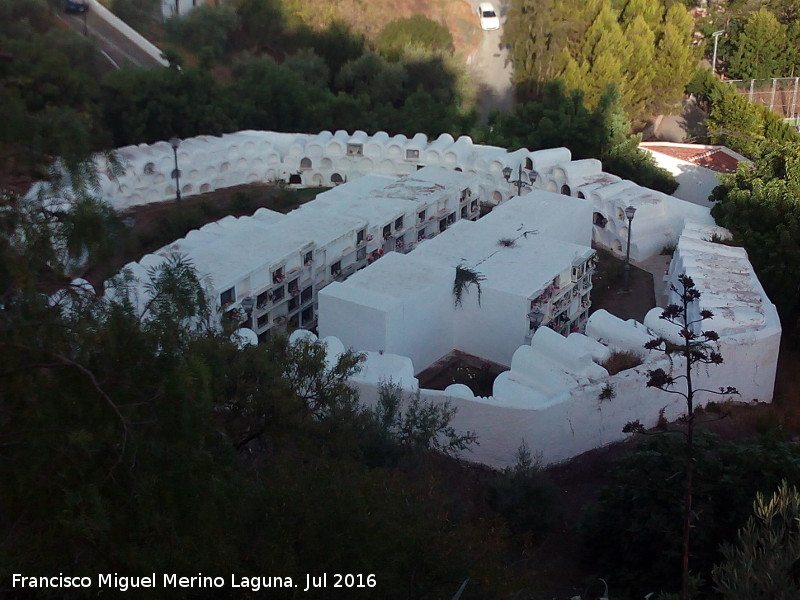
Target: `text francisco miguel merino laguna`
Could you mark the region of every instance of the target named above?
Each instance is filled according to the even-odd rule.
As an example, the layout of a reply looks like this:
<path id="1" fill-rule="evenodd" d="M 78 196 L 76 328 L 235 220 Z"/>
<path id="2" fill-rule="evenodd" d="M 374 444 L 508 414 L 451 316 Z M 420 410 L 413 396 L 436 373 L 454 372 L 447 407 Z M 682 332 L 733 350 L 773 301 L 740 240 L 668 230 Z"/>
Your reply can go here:
<path id="1" fill-rule="evenodd" d="M 301 588 L 304 592 L 317 588 L 374 588 L 377 584 L 376 576 L 372 574 L 356 574 L 324 573 L 316 575 L 306 574 L 304 581 L 296 581 L 290 576 L 258 576 L 250 577 L 231 574 L 228 578 L 217 576 L 206 576 L 200 573 L 195 576 L 180 576 L 176 574 L 152 574 L 145 576 L 124 576 L 116 574 L 99 574 L 95 577 L 66 576 L 61 573 L 57 576 L 27 576 L 14 573 L 12 577 L 12 588 L 45 588 L 58 589 L 81 588 L 115 589 L 122 592 L 132 589 L 153 588 L 222 588 L 226 587 L 247 589 L 254 592 L 264 589 L 275 588 Z"/>

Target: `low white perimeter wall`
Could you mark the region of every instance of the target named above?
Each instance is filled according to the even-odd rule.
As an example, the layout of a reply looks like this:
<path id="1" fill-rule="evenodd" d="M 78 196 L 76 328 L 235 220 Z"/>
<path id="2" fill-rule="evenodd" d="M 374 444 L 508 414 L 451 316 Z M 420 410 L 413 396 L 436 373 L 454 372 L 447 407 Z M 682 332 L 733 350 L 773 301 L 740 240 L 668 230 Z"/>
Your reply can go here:
<path id="1" fill-rule="evenodd" d="M 638 420 L 647 427 L 656 426 L 662 408 L 667 419 L 674 420 L 686 411 L 684 401 L 677 395 L 646 387 L 646 370 L 642 367 L 620 373 L 603 382 L 570 390 L 558 401 L 540 408 L 519 408 L 504 406 L 493 398 L 470 398 L 455 392 L 420 389 L 421 397 L 436 403 L 447 401 L 458 410 L 452 424 L 459 431 L 471 430 L 477 434 L 478 444 L 461 457 L 500 469 L 513 464 L 520 444 L 525 441 L 534 455 L 541 458 L 544 465 L 566 460 L 586 451 L 625 439 L 627 435 L 621 431 L 627 422 Z M 377 401 L 377 385 L 365 382 L 354 382 L 362 401 L 370 407 Z M 606 383 L 613 386 L 616 396 L 609 400 L 600 400 L 599 395 Z M 665 358 L 662 365 L 668 369 L 669 363 Z"/>
<path id="2" fill-rule="evenodd" d="M 458 430 L 470 430 L 477 433 L 479 445 L 463 455 L 464 459 L 502 468 L 513 464 L 518 447 L 524 439 L 532 452 L 548 464 L 567 460 L 586 451 L 626 439 L 622 429 L 626 423 L 638 420 L 647 428 L 656 426 L 662 411 L 666 419 L 673 421 L 687 412 L 684 397 L 646 386 L 648 370 L 659 368 L 669 371 L 670 361 L 654 352 L 645 364 L 594 383 L 573 388 L 535 408 L 520 408 L 505 405 L 496 398 L 474 398 L 464 386 L 452 387 L 445 391 L 420 389 L 422 398 L 435 402 L 449 401 L 458 411 L 452 425 Z M 694 373 L 694 387 L 715 390 L 722 386 L 734 386 L 742 393 L 737 396 L 721 396 L 698 392 L 694 403 L 700 407 L 711 401 L 771 401 L 780 334 L 767 339 L 752 339 L 750 344 L 739 338 L 724 339 L 719 348 L 726 362 L 721 365 L 696 367 Z M 377 401 L 378 386 L 373 382 L 353 381 L 364 404 L 371 406 Z M 600 393 L 607 384 L 613 387 L 615 398 L 600 401 Z M 672 364 L 673 373 L 684 373 L 684 361 L 674 357 Z M 674 389 L 682 391 L 686 388 L 681 380 Z M 753 345 L 760 349 L 754 364 Z"/>
<path id="3" fill-rule="evenodd" d="M 161 50 L 129 26 L 96 0 L 89 0 L 90 10 L 118 32 L 154 59 L 164 66 L 169 66 L 169 62 L 163 58 Z"/>

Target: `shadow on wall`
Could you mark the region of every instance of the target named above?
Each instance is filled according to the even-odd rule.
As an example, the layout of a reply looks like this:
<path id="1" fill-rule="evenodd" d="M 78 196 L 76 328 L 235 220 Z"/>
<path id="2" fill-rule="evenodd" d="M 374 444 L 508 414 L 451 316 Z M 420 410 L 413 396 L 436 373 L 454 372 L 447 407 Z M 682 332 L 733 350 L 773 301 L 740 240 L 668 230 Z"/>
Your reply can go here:
<path id="1" fill-rule="evenodd" d="M 710 208 L 714 206 L 714 202 L 710 201 L 709 197 L 714 188 L 720 184 L 718 177 L 719 173 L 706 168 L 687 163 L 685 164 L 678 164 L 673 171 L 675 177 L 679 184 L 678 189 L 672 194 L 676 197 L 694 204 L 705 207 Z"/>

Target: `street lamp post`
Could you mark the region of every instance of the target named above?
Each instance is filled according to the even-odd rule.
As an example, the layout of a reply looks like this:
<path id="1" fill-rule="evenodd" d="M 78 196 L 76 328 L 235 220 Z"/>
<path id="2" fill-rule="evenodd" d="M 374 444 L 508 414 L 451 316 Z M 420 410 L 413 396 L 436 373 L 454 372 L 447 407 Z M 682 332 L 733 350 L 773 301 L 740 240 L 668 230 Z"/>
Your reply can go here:
<path id="1" fill-rule="evenodd" d="M 625 214 L 628 220 L 628 230 L 627 241 L 626 260 L 624 270 L 624 284 L 623 288 L 625 292 L 630 291 L 629 283 L 630 273 L 630 251 L 631 233 L 632 221 L 636 212 L 636 208 L 632 206 L 625 207 Z"/>
<path id="2" fill-rule="evenodd" d="M 521 163 L 518 167 L 518 179 L 515 181 L 511 181 L 510 178 L 513 171 L 509 166 L 505 167 L 502 171 L 504 178 L 510 183 L 517 185 L 517 196 L 520 196 L 522 187 L 530 188 L 532 183 L 534 183 L 536 179 L 536 175 L 535 171 L 530 171 L 529 183 L 522 180 L 522 167 Z"/>
<path id="3" fill-rule="evenodd" d="M 719 38 L 726 30 L 719 30 L 711 34 L 714 40 L 714 46 L 712 62 L 712 74 L 716 74 L 716 63 L 718 43 Z"/>
<path id="4" fill-rule="evenodd" d="M 174 170 L 172 175 L 176 183 L 176 199 L 179 207 L 181 203 L 180 176 L 180 172 L 178 166 L 177 150 L 180 145 L 181 141 L 178 137 L 174 136 L 168 141 L 173 150 L 174 156 Z"/>

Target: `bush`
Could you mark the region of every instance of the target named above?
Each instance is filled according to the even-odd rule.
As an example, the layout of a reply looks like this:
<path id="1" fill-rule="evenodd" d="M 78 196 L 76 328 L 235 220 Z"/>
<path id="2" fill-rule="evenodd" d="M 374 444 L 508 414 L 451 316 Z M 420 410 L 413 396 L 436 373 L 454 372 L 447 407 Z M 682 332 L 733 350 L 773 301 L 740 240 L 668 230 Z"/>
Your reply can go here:
<path id="1" fill-rule="evenodd" d="M 192 51 L 205 54 L 209 57 L 217 59 L 226 55 L 230 49 L 230 34 L 239 28 L 239 20 L 236 14 L 228 7 L 205 4 L 195 8 L 185 16 L 170 18 L 166 23 L 166 28 L 171 37 L 176 41 Z"/>
<path id="2" fill-rule="evenodd" d="M 420 14 L 416 14 L 411 17 L 394 20 L 386 25 L 380 33 L 376 43 L 376 48 L 379 53 L 388 58 L 393 59 L 400 58 L 407 47 L 423 48 L 435 52 L 453 52 L 453 40 L 449 29 L 444 25 L 436 22 Z"/>
<path id="3" fill-rule="evenodd" d="M 156 0 L 114 0 L 111 7 L 116 16 L 135 29 L 141 30 L 154 23 L 160 21 L 160 3 Z"/>
<path id="4" fill-rule="evenodd" d="M 797 579 L 797 560 L 800 553 L 800 492 L 785 481 L 769 500 L 759 492 L 753 505 L 754 512 L 747 524 L 738 534 L 737 544 L 725 544 L 721 550 L 726 560 L 712 570 L 716 589 L 726 600 L 789 600 L 800 596 L 800 585 Z"/>
<path id="5" fill-rule="evenodd" d="M 584 550 L 597 569 L 635 597 L 659 588 L 675 592 L 680 579 L 681 539 L 685 446 L 681 435 L 659 434 L 639 445 L 638 449 L 620 460 L 610 471 L 608 481 L 596 503 L 589 507 L 583 522 Z M 756 492 L 775 489 L 783 479 L 796 480 L 800 475 L 800 448 L 771 436 L 741 441 L 723 441 L 712 434 L 700 431 L 695 440 L 694 512 L 698 516 L 693 529 L 690 570 L 709 581 L 712 566 L 720 560 L 719 544 L 734 541 L 737 531 L 747 520 Z"/>
<path id="6" fill-rule="evenodd" d="M 239 214 L 250 214 L 256 209 L 257 200 L 252 193 L 242 191 L 237 191 L 232 194 L 231 201 L 231 208 L 234 213 Z"/>
<path id="7" fill-rule="evenodd" d="M 540 461 L 533 458 L 524 440 L 518 451 L 515 466 L 496 474 L 489 487 L 489 504 L 493 510 L 505 518 L 512 533 L 535 538 L 539 538 L 545 534 L 550 526 L 552 518 L 552 492 L 551 485 L 546 479 L 540 468 Z"/>
<path id="8" fill-rule="evenodd" d="M 642 364 L 642 358 L 639 353 L 631 351 L 614 351 L 607 360 L 602 363 L 602 366 L 608 371 L 609 375 L 614 375 L 622 371 L 633 368 Z"/>
<path id="9" fill-rule="evenodd" d="M 679 184 L 673 175 L 668 171 L 658 166 L 651 154 L 638 148 L 634 151 L 618 152 L 612 151 L 602 157 L 604 170 L 623 178 L 628 179 L 642 186 L 668 194 L 672 194 L 677 188 Z"/>

